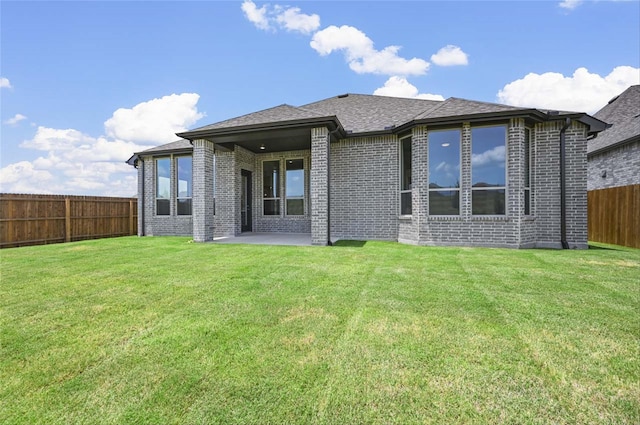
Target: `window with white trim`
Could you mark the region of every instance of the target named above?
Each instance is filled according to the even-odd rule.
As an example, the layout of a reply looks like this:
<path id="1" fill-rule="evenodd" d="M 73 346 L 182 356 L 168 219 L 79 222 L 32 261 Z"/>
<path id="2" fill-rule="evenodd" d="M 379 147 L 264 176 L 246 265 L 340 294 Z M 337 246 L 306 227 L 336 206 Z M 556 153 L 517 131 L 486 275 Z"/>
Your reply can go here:
<path id="1" fill-rule="evenodd" d="M 304 163 L 303 159 L 286 159 L 285 176 L 286 215 L 293 216 L 300 215 L 304 215 L 305 207 L 305 182 Z"/>
<path id="2" fill-rule="evenodd" d="M 400 180 L 401 178 L 400 187 L 400 215 L 412 215 L 412 137 L 407 137 L 400 140 L 400 147 L 401 173 Z"/>
<path id="3" fill-rule="evenodd" d="M 280 160 L 274 160 L 272 161 L 263 161 L 263 215 L 280 215 Z"/>
<path id="4" fill-rule="evenodd" d="M 177 215 L 192 215 L 192 189 L 193 184 L 192 173 L 192 156 L 179 156 L 175 158 L 176 163 L 177 183 L 176 206 L 177 204 Z"/>
<path id="5" fill-rule="evenodd" d="M 428 132 L 429 164 L 429 215 L 460 215 L 460 175 L 461 129 L 449 129 L 447 130 L 436 130 Z"/>
<path id="6" fill-rule="evenodd" d="M 156 215 L 170 215 L 171 178 L 171 171 L 170 166 L 171 162 L 171 158 L 159 158 L 155 160 L 156 183 Z"/>
<path id="7" fill-rule="evenodd" d="M 471 128 L 472 157 L 471 161 L 472 193 L 472 215 L 505 215 L 506 193 L 506 140 L 507 136 L 506 125 L 494 126 Z"/>

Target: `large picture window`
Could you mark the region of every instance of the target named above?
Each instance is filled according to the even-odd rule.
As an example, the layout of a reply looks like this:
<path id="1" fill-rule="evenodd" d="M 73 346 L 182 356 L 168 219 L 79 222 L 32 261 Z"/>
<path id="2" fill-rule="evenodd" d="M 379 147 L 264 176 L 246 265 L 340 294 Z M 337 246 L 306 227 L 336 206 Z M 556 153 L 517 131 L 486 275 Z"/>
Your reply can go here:
<path id="1" fill-rule="evenodd" d="M 280 215 L 280 180 L 279 176 L 280 172 L 280 161 L 276 160 L 277 161 L 263 161 L 263 215 Z"/>
<path id="2" fill-rule="evenodd" d="M 401 153 L 400 157 L 401 161 L 401 174 L 400 197 L 400 215 L 412 215 L 412 164 L 411 160 L 412 152 L 412 137 L 408 137 L 401 139 Z"/>
<path id="3" fill-rule="evenodd" d="M 304 215 L 305 202 L 304 201 L 304 182 L 305 180 L 303 159 L 290 159 L 286 161 L 286 173 L 285 177 L 286 183 L 285 190 L 286 188 L 286 215 Z"/>
<path id="4" fill-rule="evenodd" d="M 429 158 L 429 215 L 460 215 L 460 156 L 461 132 L 458 128 L 454 130 L 437 130 L 428 132 Z"/>
<path id="5" fill-rule="evenodd" d="M 177 180 L 177 194 L 176 198 L 177 210 L 178 215 L 192 215 L 192 156 L 181 156 L 176 158 Z"/>
<path id="6" fill-rule="evenodd" d="M 532 157 L 531 152 L 532 148 L 531 141 L 531 133 L 530 129 L 526 128 L 525 131 L 524 156 L 525 156 L 524 173 L 524 215 L 531 215 L 531 183 Z"/>
<path id="7" fill-rule="evenodd" d="M 472 215 L 505 215 L 506 183 L 506 126 L 500 126 L 484 127 L 472 128 L 471 132 L 472 146 Z"/>
<path id="8" fill-rule="evenodd" d="M 170 198 L 171 194 L 170 173 L 171 173 L 170 166 L 171 163 L 170 158 L 163 158 L 159 159 L 156 159 L 155 163 L 156 179 L 156 215 L 170 215 Z"/>

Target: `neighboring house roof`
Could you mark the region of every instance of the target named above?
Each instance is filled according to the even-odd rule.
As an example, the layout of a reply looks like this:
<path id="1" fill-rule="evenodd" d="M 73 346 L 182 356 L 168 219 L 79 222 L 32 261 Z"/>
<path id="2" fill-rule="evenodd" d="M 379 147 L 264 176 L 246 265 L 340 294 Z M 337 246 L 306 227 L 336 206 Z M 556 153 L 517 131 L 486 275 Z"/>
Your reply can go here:
<path id="1" fill-rule="evenodd" d="M 640 141 L 640 85 L 634 85 L 625 90 L 625 91 L 611 100 L 600 110 L 594 114 L 594 117 L 611 124 L 611 127 L 600 133 L 594 138 L 589 140 L 588 149 L 589 155 L 615 148 L 620 145 L 636 141 Z"/>

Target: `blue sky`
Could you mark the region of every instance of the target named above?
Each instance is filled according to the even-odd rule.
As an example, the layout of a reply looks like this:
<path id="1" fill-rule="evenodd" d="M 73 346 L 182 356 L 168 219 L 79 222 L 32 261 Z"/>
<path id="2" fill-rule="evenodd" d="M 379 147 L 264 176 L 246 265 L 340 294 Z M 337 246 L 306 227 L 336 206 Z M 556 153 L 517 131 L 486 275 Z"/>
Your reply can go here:
<path id="1" fill-rule="evenodd" d="M 629 85 L 640 83 L 640 3 L 636 1 L 459 1 L 255 2 L 229 2 L 95 2 L 4 2 L 0 4 L 1 57 L 0 66 L 1 126 L 0 191 L 17 192 L 128 196 L 136 194 L 136 172 L 123 162 L 134 152 L 177 139 L 174 133 L 284 103 L 300 105 L 346 92 L 441 99 L 455 97 L 525 106 L 594 112 Z"/>

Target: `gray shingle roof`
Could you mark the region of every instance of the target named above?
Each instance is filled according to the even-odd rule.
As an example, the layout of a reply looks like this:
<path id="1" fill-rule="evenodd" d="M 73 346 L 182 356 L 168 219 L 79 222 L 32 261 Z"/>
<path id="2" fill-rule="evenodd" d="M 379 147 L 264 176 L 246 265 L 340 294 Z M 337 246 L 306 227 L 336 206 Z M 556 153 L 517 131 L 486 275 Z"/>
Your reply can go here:
<path id="1" fill-rule="evenodd" d="M 523 110 L 524 108 L 484 102 L 474 101 L 451 97 L 433 109 L 426 111 L 415 117 L 416 120 L 425 119 L 456 116 L 486 113 Z"/>
<path id="2" fill-rule="evenodd" d="M 226 120 L 202 127 L 191 130 L 192 131 L 212 130 L 217 129 L 256 125 L 268 123 L 280 122 L 322 117 L 323 116 L 311 111 L 285 104 Z"/>
<path id="3" fill-rule="evenodd" d="M 600 133 L 594 138 L 589 141 L 588 150 L 589 154 L 611 148 L 618 144 L 634 138 L 640 138 L 640 85 L 636 85 L 630 87 L 618 96 L 614 98 L 600 110 L 594 114 L 594 117 L 613 125 L 611 127 Z"/>
<path id="4" fill-rule="evenodd" d="M 335 115 L 347 132 L 357 133 L 379 131 L 385 130 L 392 126 L 397 126 L 412 120 L 416 115 L 440 105 L 442 101 L 356 94 L 349 94 L 333 97 L 301 106 L 300 108 L 318 113 L 325 116 Z"/>
<path id="5" fill-rule="evenodd" d="M 185 149 L 185 150 L 192 149 L 193 147 L 190 141 L 185 139 L 180 139 L 180 140 L 172 142 L 162 145 L 145 150 L 139 153 L 150 153 Z"/>

